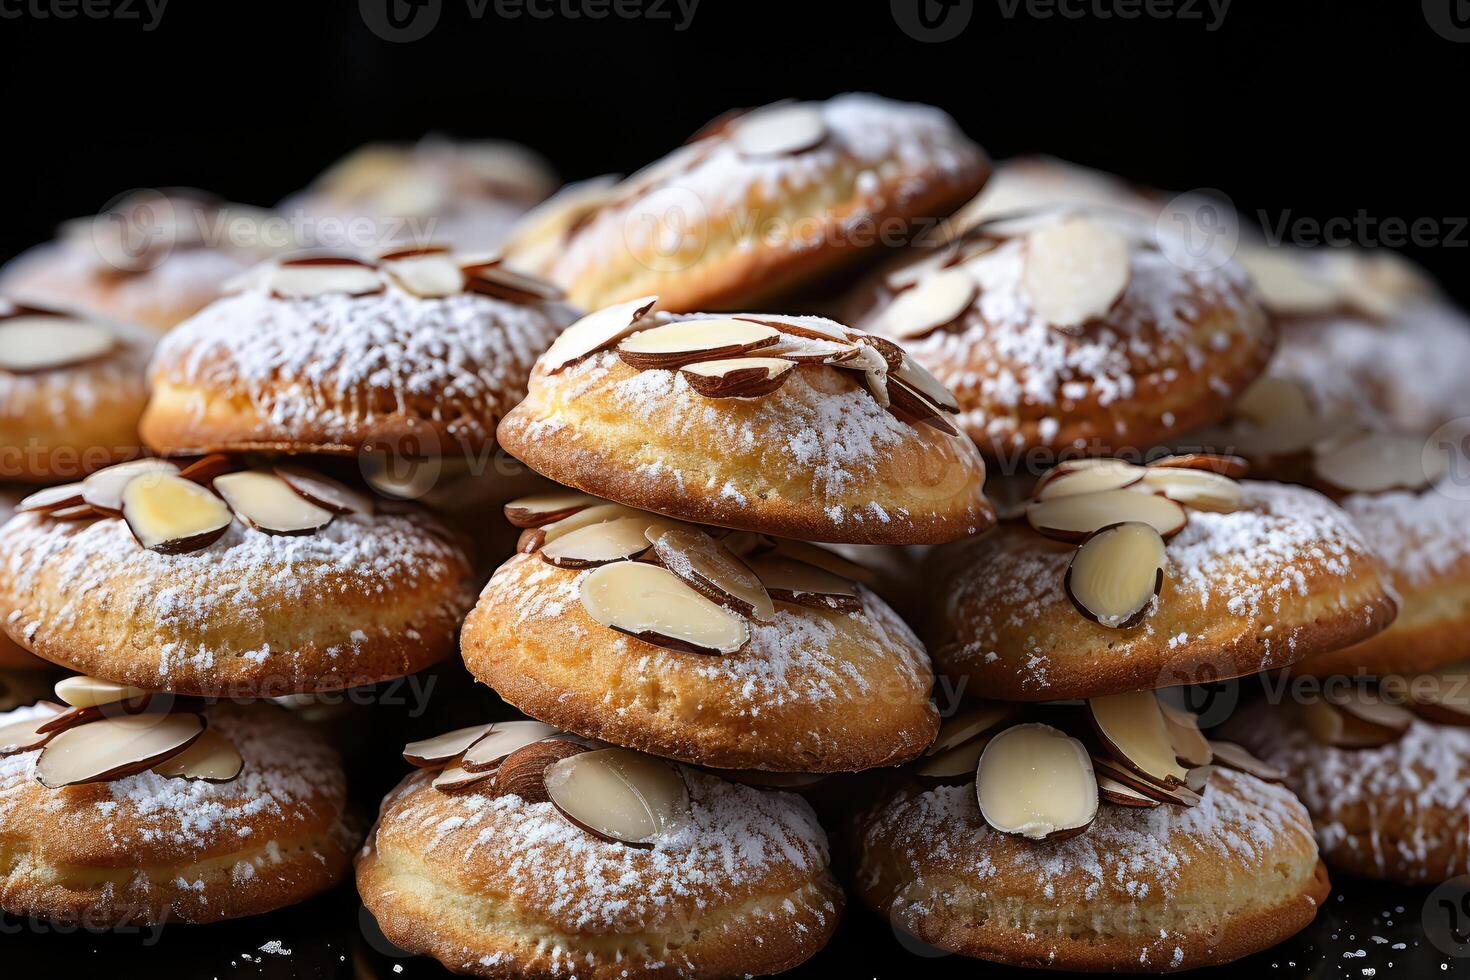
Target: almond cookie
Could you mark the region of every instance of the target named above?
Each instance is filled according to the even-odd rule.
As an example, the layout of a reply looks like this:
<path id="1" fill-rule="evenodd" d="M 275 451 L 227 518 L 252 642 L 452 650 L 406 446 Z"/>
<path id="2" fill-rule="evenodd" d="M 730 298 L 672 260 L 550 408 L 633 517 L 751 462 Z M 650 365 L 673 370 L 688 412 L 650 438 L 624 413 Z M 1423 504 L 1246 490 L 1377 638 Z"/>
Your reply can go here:
<path id="1" fill-rule="evenodd" d="M 1346 516 L 1321 495 L 1305 488 L 1257 481 L 1238 482 L 1210 468 L 1242 464 L 1227 457 L 1166 457 L 1145 468 L 1114 460 L 1064 463 L 1042 481 L 1022 517 L 970 544 L 935 557 L 934 656 L 939 672 L 968 679 L 975 694 L 1013 700 L 1051 700 L 1206 682 L 1287 666 L 1318 652 L 1334 650 L 1378 634 L 1395 618 L 1396 602 L 1381 566 Z"/>
<path id="2" fill-rule="evenodd" d="M 907 241 L 975 195 L 990 172 L 986 157 L 941 110 L 849 93 L 821 103 L 781 103 L 715 120 L 673 153 L 628 178 L 600 208 L 572 229 L 550 274 L 579 306 L 592 309 L 655 292 L 670 310 L 731 309 L 763 301 L 829 273 L 833 267 L 894 241 Z"/>
<path id="3" fill-rule="evenodd" d="M 0 631 L 0 672 L 19 669 L 44 669 L 48 664 L 34 657 L 10 640 L 8 636 Z M 11 519 L 14 513 L 14 507 L 26 494 L 11 488 L 0 488 L 0 526 Z"/>
<path id="4" fill-rule="evenodd" d="M 818 541 L 904 544 L 935 543 L 978 533 L 994 522 L 982 492 L 985 469 L 971 442 L 949 423 L 953 397 L 897 346 L 822 318 L 760 314 L 684 317 L 648 313 L 659 298 L 646 297 L 593 313 L 568 329 L 537 364 L 527 398 L 506 417 L 498 430 L 502 447 L 554 481 L 609 499 L 686 520 Z"/>
<path id="5" fill-rule="evenodd" d="M 145 443 L 161 454 L 256 451 L 349 454 L 385 445 L 419 457 L 485 453 L 493 448 L 496 422 L 524 395 L 526 379 L 536 358 L 575 316 L 549 285 L 503 268 L 497 260 L 459 256 L 438 245 L 386 252 L 379 260 L 305 254 L 262 265 L 233 285 L 234 291 L 179 328 L 162 342 L 149 373 L 154 392 L 140 426 Z"/>
<path id="6" fill-rule="evenodd" d="M 1080 449 L 1095 455 L 1153 446 L 1168 437 L 1216 421 L 1265 367 L 1276 341 L 1273 328 L 1246 273 L 1235 263 L 1195 268 L 1183 261 L 1175 242 L 1159 236 L 1152 226 L 1125 215 L 1072 208 L 1056 208 L 978 223 L 944 246 L 914 246 L 902 264 L 878 274 L 860 299 L 851 322 L 903 344 L 954 393 L 961 410 L 957 422 L 989 457 L 1004 458 L 1037 449 L 1051 454 Z"/>
<path id="7" fill-rule="evenodd" d="M 12 915 L 99 926 L 211 922 L 260 914 L 305 900 L 342 880 L 361 832 L 352 830 L 347 813 L 346 783 L 338 756 L 313 733 L 283 710 L 269 706 L 220 704 L 194 711 L 111 715 L 44 735 L 29 734 L 38 726 L 75 720 L 55 704 L 24 708 L 0 715 L 5 754 L 0 760 L 0 834 L 8 858 L 0 875 L 0 908 Z"/>
<path id="8" fill-rule="evenodd" d="M 137 425 L 147 399 L 146 367 L 155 339 L 138 327 L 0 299 L 0 479 L 42 483 L 79 478 L 95 469 L 140 454 Z"/>
<path id="9" fill-rule="evenodd" d="M 454 972 L 492 978 L 543 978 L 569 975 L 600 980 L 669 976 L 732 977 L 772 974 L 798 966 L 827 943 L 841 914 L 844 896 L 830 873 L 827 839 L 810 807 L 796 795 L 764 791 L 623 749 L 594 750 L 553 739 L 511 750 L 515 739 L 484 754 L 479 782 L 455 785 L 450 769 L 414 773 L 389 794 L 357 862 L 358 890 L 388 939 L 406 950 L 432 956 Z"/>
<path id="10" fill-rule="evenodd" d="M 412 673 L 450 653 L 460 620 L 473 601 L 468 560 L 458 542 L 437 520 L 413 506 L 381 503 L 318 472 L 299 467 L 243 469 L 225 459 L 220 471 L 146 459 L 100 471 L 82 483 L 41 491 L 21 503 L 21 511 L 0 532 L 0 606 L 9 638 L 46 660 L 143 689 L 200 695 L 262 697 L 351 687 Z"/>

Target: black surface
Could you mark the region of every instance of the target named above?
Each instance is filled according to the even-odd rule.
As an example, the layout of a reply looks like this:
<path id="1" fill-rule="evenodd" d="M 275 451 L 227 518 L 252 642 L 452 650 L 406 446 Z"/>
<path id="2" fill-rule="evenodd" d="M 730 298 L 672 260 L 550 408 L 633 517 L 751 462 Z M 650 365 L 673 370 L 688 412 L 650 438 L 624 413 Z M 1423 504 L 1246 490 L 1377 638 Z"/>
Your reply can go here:
<path id="1" fill-rule="evenodd" d="M 1010 0 L 973 0 L 970 25 L 953 41 L 923 44 L 901 32 L 887 0 L 703 0 L 685 31 L 668 20 L 591 20 L 473 17 L 465 0 L 442 0 L 439 25 L 421 42 L 388 44 L 368 31 L 357 2 L 236 3 L 171 0 L 154 30 L 137 19 L 35 16 L 57 0 L 0 0 L 0 71 L 5 97 L 5 221 L 0 224 L 0 258 L 48 237 L 57 220 L 91 212 L 128 188 L 195 185 L 257 205 L 278 201 L 343 153 L 368 139 L 414 139 L 428 132 L 518 139 L 540 149 L 570 178 L 638 168 L 727 107 L 858 89 L 939 104 L 996 156 L 1042 150 L 1172 189 L 1217 188 L 1264 221 L 1349 219 L 1348 239 L 1368 245 L 1387 221 L 1430 220 L 1438 243 L 1405 248 L 1465 299 L 1464 95 L 1470 48 L 1434 30 L 1462 1 L 1234 0 L 1218 30 L 1197 19 L 1003 16 Z M 444 975 L 432 962 L 394 957 L 365 923 L 350 884 L 333 894 L 266 918 L 206 928 L 166 927 L 160 936 L 59 934 L 50 926 L 0 919 L 0 976 L 221 977 L 419 977 Z M 1281 948 L 1216 973 L 1223 977 L 1470 977 L 1470 960 L 1450 960 L 1422 939 L 1427 890 L 1343 881 L 1311 930 Z M 491 698 L 448 682 L 424 705 L 374 706 L 349 734 L 356 791 L 366 807 L 402 773 L 394 754 L 406 736 L 442 731 L 479 715 Z M 887 924 L 853 908 L 833 945 L 799 973 L 810 976 L 1000 975 L 1004 970 L 902 943 Z M 276 940 L 290 955 L 260 951 Z"/>

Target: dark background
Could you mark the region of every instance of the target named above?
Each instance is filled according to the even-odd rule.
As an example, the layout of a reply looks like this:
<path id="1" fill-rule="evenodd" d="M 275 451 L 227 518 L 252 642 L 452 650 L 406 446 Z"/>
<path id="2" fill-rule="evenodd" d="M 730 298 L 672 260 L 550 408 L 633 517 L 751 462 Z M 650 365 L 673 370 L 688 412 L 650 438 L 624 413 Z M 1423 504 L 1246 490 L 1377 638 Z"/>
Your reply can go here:
<path id="1" fill-rule="evenodd" d="M 429 132 L 520 140 L 542 151 L 569 179 L 636 169 L 675 145 L 702 123 L 727 108 L 857 89 L 941 105 L 996 157 L 1041 150 L 1171 189 L 1219 188 L 1248 214 L 1316 220 L 1368 217 L 1355 243 L 1369 245 L 1382 222 L 1430 219 L 1439 242 L 1406 249 L 1466 300 L 1465 115 L 1470 45 L 1449 40 L 1430 25 L 1457 0 L 1385 0 L 1357 5 L 1327 0 L 1235 0 L 1216 31 L 1206 5 L 1190 0 L 1201 19 L 1003 15 L 1001 0 L 972 0 L 970 24 L 952 41 L 924 44 L 901 30 L 887 0 L 701 0 L 686 31 L 672 19 L 589 19 L 471 16 L 466 0 L 442 0 L 437 25 L 422 41 L 389 44 L 369 30 L 357 0 L 301 0 L 288 4 L 171 0 L 151 32 L 140 19 L 36 16 L 34 5 L 67 0 L 0 0 L 0 77 L 3 81 L 8 219 L 0 225 L 0 259 L 48 237 L 58 220 L 92 212 L 128 188 L 193 185 L 248 203 L 271 205 L 364 140 L 417 138 Z M 205 929 L 171 928 L 156 948 L 139 937 L 66 935 L 11 920 L 0 921 L 0 976 L 42 976 L 104 969 L 111 976 L 443 977 L 433 963 L 395 958 L 365 927 L 351 886 L 275 916 Z M 1310 931 L 1286 946 L 1211 975 L 1305 977 L 1470 976 L 1470 961 L 1445 959 L 1421 938 L 1426 891 L 1348 881 Z M 886 924 L 854 909 L 834 944 L 803 971 L 811 976 L 1006 975 L 1006 971 L 954 957 L 913 957 Z M 367 804 L 402 772 L 392 754 L 402 737 L 390 710 L 377 705 L 353 773 Z M 420 734 L 450 729 L 484 689 L 437 700 Z M 268 940 L 282 940 L 289 957 L 256 952 Z"/>

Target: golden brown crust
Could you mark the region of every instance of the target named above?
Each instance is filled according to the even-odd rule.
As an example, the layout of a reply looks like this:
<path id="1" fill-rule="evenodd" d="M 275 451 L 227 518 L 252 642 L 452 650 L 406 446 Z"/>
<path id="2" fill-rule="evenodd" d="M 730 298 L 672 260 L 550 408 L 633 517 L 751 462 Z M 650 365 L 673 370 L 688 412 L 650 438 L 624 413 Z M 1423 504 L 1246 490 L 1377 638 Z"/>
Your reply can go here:
<path id="1" fill-rule="evenodd" d="M 898 420 L 860 389 L 851 372 L 820 365 L 801 365 L 777 392 L 758 398 L 707 398 L 695 392 L 676 370 L 637 370 L 604 351 L 552 375 L 538 367 L 526 399 L 503 420 L 498 436 L 505 449 L 542 475 L 601 497 L 694 522 L 748 529 L 806 540 L 858 543 L 916 544 L 948 541 L 980 532 L 993 524 L 995 518 L 983 495 L 984 466 L 968 439 Z"/>
<path id="2" fill-rule="evenodd" d="M 300 537 L 268 535 L 234 524 L 217 543 L 191 554 L 168 556 L 142 549 L 120 518 L 67 523 L 31 513 L 15 516 L 0 535 L 0 608 L 6 611 L 3 627 L 14 641 L 47 660 L 88 674 L 149 689 L 203 695 L 259 697 L 354 687 L 418 671 L 450 653 L 462 614 L 473 601 L 467 557 L 434 519 L 413 511 L 402 515 L 340 516 L 322 530 Z"/>
<path id="3" fill-rule="evenodd" d="M 113 782 L 47 789 L 33 777 L 38 751 L 0 759 L 0 905 L 8 913 L 98 926 L 180 922 L 202 923 L 263 913 L 301 901 L 334 885 L 347 870 L 355 840 L 346 811 L 346 786 L 339 759 L 312 731 L 278 708 L 258 704 L 212 706 L 207 713 L 210 726 L 231 740 L 246 762 L 240 778 L 231 783 L 213 784 L 164 778 L 148 773 Z"/>
<path id="4" fill-rule="evenodd" d="M 998 834 L 986 825 L 975 802 L 973 785 L 904 790 L 858 820 L 857 894 L 870 907 L 922 941 L 962 954 L 1015 966 L 1095 972 L 1169 972 L 1227 963 L 1281 942 L 1310 924 L 1330 890 L 1304 808 L 1288 791 L 1236 773 L 1216 771 L 1198 808 L 1141 811 L 1104 804 L 1097 821 L 1081 836 L 1057 844 Z"/>
<path id="5" fill-rule="evenodd" d="M 568 731 L 684 761 L 721 768 L 756 768 L 780 771 L 849 771 L 900 763 L 918 755 L 937 733 L 938 716 L 929 699 L 933 679 L 926 655 L 913 634 L 876 596 L 863 591 L 864 612 L 845 614 L 780 604 L 773 624 L 751 623 L 752 640 L 740 652 L 716 657 L 664 649 L 606 628 L 588 616 L 578 596 L 580 573 L 551 566 L 533 555 L 516 555 L 497 571 L 465 623 L 460 641 L 469 672 L 527 714 Z"/>
<path id="6" fill-rule="evenodd" d="M 1313 490 L 1253 481 L 1245 483 L 1243 509 L 1229 515 L 1189 511 L 1189 525 L 1168 543 L 1164 585 L 1153 611 L 1137 626 L 1124 630 L 1106 628 L 1078 614 L 1064 592 L 1063 581 L 1074 547 L 1045 539 L 1022 522 L 1006 523 L 986 537 L 933 560 L 941 585 L 936 591 L 935 637 L 930 644 L 939 673 L 968 679 L 970 696 L 1028 701 L 1086 697 L 1224 679 L 1289 665 L 1315 653 L 1340 648 L 1382 632 L 1394 618 L 1397 604 L 1378 563 L 1341 511 Z"/>
<path id="7" fill-rule="evenodd" d="M 827 842 L 809 807 L 792 795 L 767 793 L 686 771 L 692 802 L 692 825 L 647 851 L 597 841 L 557 815 L 550 803 L 530 805 L 514 796 L 447 795 L 430 788 L 427 774 L 410 775 L 385 801 L 379 820 L 356 863 L 359 892 L 387 938 L 404 949 L 433 956 L 454 972 L 494 978 L 563 978 L 572 974 L 597 980 L 673 976 L 734 977 L 776 973 L 799 965 L 827 943 L 840 917 L 844 896 L 827 868 Z"/>

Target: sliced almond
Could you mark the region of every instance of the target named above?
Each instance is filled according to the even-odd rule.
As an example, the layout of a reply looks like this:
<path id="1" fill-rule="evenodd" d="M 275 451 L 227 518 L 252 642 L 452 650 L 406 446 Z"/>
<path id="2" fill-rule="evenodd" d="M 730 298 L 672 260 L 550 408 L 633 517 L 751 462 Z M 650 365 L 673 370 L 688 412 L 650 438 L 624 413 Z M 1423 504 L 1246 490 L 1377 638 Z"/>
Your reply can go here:
<path id="1" fill-rule="evenodd" d="M 338 515 L 353 514 L 372 515 L 375 510 L 373 499 L 369 494 L 309 468 L 293 464 L 283 464 L 273 467 L 274 474 L 286 483 L 292 490 L 309 503 Z"/>
<path id="2" fill-rule="evenodd" d="M 618 504 L 606 503 L 599 503 L 573 513 L 569 516 L 543 526 L 539 529 L 543 536 L 543 544 L 548 544 L 567 534 L 591 525 L 624 518 L 642 516 L 652 518 L 644 512 Z"/>
<path id="3" fill-rule="evenodd" d="M 558 729 L 540 722 L 528 720 L 514 720 L 494 723 L 488 733 L 476 741 L 464 752 L 460 767 L 471 773 L 493 771 L 512 753 L 526 746 L 558 734 Z"/>
<path id="4" fill-rule="evenodd" d="M 1119 763 L 1109 755 L 1096 756 L 1092 759 L 1098 778 L 1107 778 L 1123 785 L 1135 792 L 1162 804 L 1191 808 L 1201 802 L 1198 793 L 1183 785 L 1165 787 L 1141 776 L 1136 772 Z"/>
<path id="5" fill-rule="evenodd" d="M 881 315 L 882 330 L 903 339 L 919 338 L 953 323 L 969 310 L 980 292 L 973 276 L 963 268 L 937 270 L 919 279 L 913 287 L 895 297 Z"/>
<path id="6" fill-rule="evenodd" d="M 1343 691 L 1334 690 L 1325 695 L 1334 707 L 1364 723 L 1401 735 L 1408 730 L 1414 719 L 1414 714 L 1406 707 L 1383 700 L 1382 696 L 1354 685 Z"/>
<path id="7" fill-rule="evenodd" d="M 1092 493 L 1034 502 L 1027 507 L 1026 516 L 1031 526 L 1043 535 L 1063 541 L 1080 542 L 1102 528 L 1121 523 L 1144 523 L 1152 527 L 1164 538 L 1172 537 L 1187 525 L 1187 513 L 1181 505 L 1164 497 L 1124 489 Z"/>
<path id="8" fill-rule="evenodd" d="M 441 298 L 464 292 L 465 275 L 457 261 L 450 254 L 436 253 L 403 256 L 384 262 L 384 270 L 405 291 L 422 298 Z"/>
<path id="9" fill-rule="evenodd" d="M 757 576 L 773 600 L 818 609 L 846 612 L 859 611 L 862 607 L 861 593 L 854 583 L 825 570 L 798 560 L 774 554 L 764 554 L 746 558 L 746 563 Z"/>
<path id="10" fill-rule="evenodd" d="M 581 602 L 588 615 L 603 625 L 649 643 L 671 649 L 700 654 L 725 654 L 739 651 L 749 639 L 749 630 L 743 618 L 702 596 L 665 568 L 639 562 L 617 562 L 596 568 L 583 579 L 580 589 Z"/>
<path id="11" fill-rule="evenodd" d="M 560 289 L 553 284 L 534 276 L 517 271 L 498 262 L 477 263 L 463 266 L 464 288 L 468 291 L 519 304 L 530 304 L 561 299 L 563 294 Z"/>
<path id="12" fill-rule="evenodd" d="M 55 696 L 68 705 L 78 708 L 94 707 L 128 701 L 137 701 L 150 697 L 150 692 L 139 688 L 88 676 L 78 675 L 62 679 L 55 686 Z"/>
<path id="13" fill-rule="evenodd" d="M 1107 628 L 1123 629 L 1135 626 L 1147 616 L 1162 588 L 1167 557 L 1163 538 L 1148 524 L 1128 522 L 1103 528 L 1084 541 L 1074 554 L 1064 575 L 1063 588 L 1075 608 L 1087 618 Z"/>
<path id="14" fill-rule="evenodd" d="M 1267 426 L 1290 420 L 1312 419 L 1316 415 L 1305 387 L 1294 380 L 1267 375 L 1260 378 L 1245 390 L 1232 409 L 1234 415 L 1248 420 L 1260 426 Z"/>
<path id="15" fill-rule="evenodd" d="M 1341 492 L 1380 493 L 1395 490 L 1419 490 L 1436 482 L 1447 468 L 1448 458 L 1425 453 L 1425 441 L 1420 437 L 1374 433 L 1350 439 L 1315 458 L 1314 467 L 1315 476 L 1328 486 Z"/>
<path id="16" fill-rule="evenodd" d="M 309 501 L 272 470 L 259 469 L 222 475 L 214 480 L 214 489 L 223 497 L 237 517 L 248 526 L 269 534 L 290 535 L 309 534 L 326 526 L 335 517 L 334 512 Z"/>
<path id="17" fill-rule="evenodd" d="M 819 773 L 787 772 L 759 770 L 716 770 L 717 775 L 734 782 L 766 789 L 789 790 L 799 790 L 819 784 L 829 778 L 829 773 Z"/>
<path id="18" fill-rule="evenodd" d="M 1240 456 L 1210 453 L 1186 453 L 1163 457 L 1149 464 L 1150 469 L 1157 468 L 1174 469 L 1178 468 L 1204 470 L 1234 479 L 1240 479 L 1249 473 L 1249 462 Z"/>
<path id="19" fill-rule="evenodd" d="M 905 353 L 902 358 L 898 367 L 890 372 L 891 379 L 909 387 L 935 405 L 947 412 L 954 414 L 960 412 L 960 405 L 952 392 L 920 363 Z"/>
<path id="20" fill-rule="evenodd" d="M 1410 706 L 1414 712 L 1430 722 L 1457 727 L 1470 727 L 1470 666 L 1462 663 L 1442 667 L 1421 676 L 1418 683 L 1410 688 L 1414 698 Z"/>
<path id="21" fill-rule="evenodd" d="M 556 762 L 587 752 L 588 748 L 569 740 L 544 739 L 523 746 L 508 754 L 495 770 L 495 792 L 497 796 L 516 795 L 529 804 L 551 802 L 546 783 L 547 769 Z"/>
<path id="22" fill-rule="evenodd" d="M 1129 282 L 1131 265 L 1128 242 L 1123 236 L 1096 221 L 1083 217 L 1074 217 L 1027 234 L 1023 288 L 1035 312 L 1050 325 L 1065 332 L 1074 333 L 1087 323 L 1105 316 L 1122 296 Z"/>
<path id="23" fill-rule="evenodd" d="M 552 764 L 545 772 L 545 788 L 553 805 L 571 822 L 602 840 L 638 847 L 650 847 L 659 838 L 676 831 L 690 820 L 690 800 L 682 774 L 668 762 L 626 749 L 612 748 L 579 753 Z"/>
<path id="24" fill-rule="evenodd" d="M 382 276 L 374 266 L 349 257 L 327 256 L 308 256 L 283 261 L 269 272 L 266 278 L 272 295 L 279 299 L 304 299 L 339 294 L 357 297 L 380 293 L 384 288 Z"/>
<path id="25" fill-rule="evenodd" d="M 752 322 L 773 327 L 782 333 L 805 339 L 822 340 L 849 344 L 856 338 L 856 332 L 840 322 L 819 316 L 758 313 L 745 314 L 732 314 L 733 319 Z"/>
<path id="26" fill-rule="evenodd" d="M 1082 743 L 1051 726 L 1035 723 L 1013 726 L 992 737 L 980 757 L 976 776 L 977 799 L 982 816 L 994 830 L 1035 840 L 1061 840 L 1084 832 L 1096 817 L 1098 806 L 1098 787 L 1091 760 Z"/>
<path id="27" fill-rule="evenodd" d="M 105 516 L 112 517 L 117 515 L 99 511 L 89 505 L 84 504 L 79 506 L 59 508 L 49 512 L 48 516 L 58 520 L 79 520 Z"/>
<path id="28" fill-rule="evenodd" d="M 45 709 L 23 720 L 0 723 L 0 757 L 38 749 L 52 738 L 54 733 L 39 730 L 48 721 L 65 712 L 60 706 L 45 703 L 37 706 Z"/>
<path id="29" fill-rule="evenodd" d="M 470 773 L 457 764 L 450 764 L 437 774 L 431 782 L 433 788 L 443 793 L 453 794 L 467 791 L 490 781 L 494 775 L 494 770 L 476 773 Z"/>
<path id="30" fill-rule="evenodd" d="M 648 551 L 649 543 L 645 535 L 652 519 L 646 516 L 633 516 L 595 524 L 573 531 L 543 545 L 539 553 L 543 561 L 561 568 L 586 568 L 629 559 Z"/>
<path id="31" fill-rule="evenodd" d="M 1182 468 L 1149 468 L 1145 471 L 1142 480 L 1143 486 L 1179 503 L 1196 510 L 1219 513 L 1231 513 L 1241 508 L 1243 497 L 1242 486 L 1233 479 L 1204 469 Z"/>
<path id="32" fill-rule="evenodd" d="M 174 463 L 158 459 L 142 459 L 118 464 L 92 473 L 82 481 L 82 495 L 85 503 L 99 511 L 111 515 L 120 514 L 123 506 L 122 497 L 124 489 L 135 477 L 155 473 L 176 474 L 180 470 Z"/>
<path id="33" fill-rule="evenodd" d="M 185 465 L 178 473 L 181 477 L 203 484 L 211 484 L 214 478 L 237 468 L 234 460 L 226 454 L 217 453 L 204 456 Z"/>
<path id="34" fill-rule="evenodd" d="M 1236 743 L 1211 739 L 1210 744 L 1213 760 L 1213 765 L 1244 773 L 1267 782 L 1276 783 L 1284 783 L 1287 774 L 1282 770 L 1264 762 Z"/>
<path id="35" fill-rule="evenodd" d="M 770 622 L 776 617 L 773 601 L 758 575 L 721 543 L 699 529 L 659 524 L 648 528 L 646 534 L 661 565 L 706 597 L 747 617 L 762 622 Z"/>
<path id="36" fill-rule="evenodd" d="M 145 771 L 183 752 L 204 733 L 204 717 L 191 713 L 149 714 L 108 717 L 60 732 L 44 747 L 36 764 L 36 776 L 44 786 L 51 788 L 113 780 Z"/>
<path id="37" fill-rule="evenodd" d="M 1300 705 L 1298 710 L 1306 728 L 1318 742 L 1332 747 L 1346 749 L 1362 749 L 1382 747 L 1398 740 L 1403 734 L 1403 730 L 1374 723 L 1347 712 L 1325 700 L 1315 700 Z"/>
<path id="38" fill-rule="evenodd" d="M 589 313 L 565 329 L 542 356 L 540 363 L 548 372 L 554 372 L 593 353 L 611 347 L 635 331 L 640 321 L 657 303 L 658 296 L 646 296 Z"/>
<path id="39" fill-rule="evenodd" d="M 504 513 L 508 522 L 519 528 L 534 528 L 554 523 L 599 503 L 598 499 L 580 492 L 567 490 L 546 492 L 515 499 L 504 505 Z"/>
<path id="40" fill-rule="evenodd" d="M 925 751 L 925 756 L 934 756 L 970 742 L 1014 718 L 1020 710 L 1016 704 L 1004 702 L 986 702 L 974 706 L 944 721 L 936 739 Z"/>
<path id="41" fill-rule="evenodd" d="M 888 290 L 896 293 L 913 288 L 925 278 L 954 263 L 960 256 L 951 248 L 930 248 L 926 253 L 923 244 L 917 243 L 908 250 L 909 260 L 885 275 L 884 284 Z"/>
<path id="42" fill-rule="evenodd" d="M 166 554 L 182 554 L 205 548 L 221 537 L 232 523 L 231 509 L 207 488 L 171 473 L 156 472 L 132 478 L 122 492 L 122 515 L 138 542 L 146 549 Z"/>
<path id="43" fill-rule="evenodd" d="M 212 783 L 228 783 L 239 777 L 244 768 L 244 760 L 235 746 L 226 738 L 214 731 L 205 730 L 197 740 L 182 752 L 152 767 L 152 771 L 163 777 L 199 780 Z"/>
<path id="44" fill-rule="evenodd" d="M 836 576 L 853 581 L 871 583 L 876 579 L 873 570 L 834 551 L 808 542 L 787 538 L 771 538 L 772 548 L 782 555 L 824 570 Z"/>
<path id="45" fill-rule="evenodd" d="M 47 513 L 62 509 L 72 508 L 83 504 L 83 488 L 81 483 L 74 483 L 39 490 L 23 498 L 14 508 L 17 513 L 29 512 L 33 511 Z"/>
<path id="46" fill-rule="evenodd" d="M 697 362 L 680 367 L 679 372 L 698 393 L 708 398 L 748 398 L 768 395 L 779 389 L 796 366 L 792 360 L 769 357 L 743 357 Z"/>
<path id="47" fill-rule="evenodd" d="M 1159 700 L 1159 707 L 1164 717 L 1170 740 L 1176 758 L 1182 765 L 1193 768 L 1205 767 L 1213 763 L 1213 752 L 1210 741 L 1201 733 L 1196 715 Z"/>
<path id="48" fill-rule="evenodd" d="M 1160 801 L 1155 799 L 1123 783 L 1108 776 L 1099 774 L 1097 778 L 1099 795 L 1107 802 L 1122 806 L 1138 808 L 1155 808 L 1164 804 Z"/>
<path id="49" fill-rule="evenodd" d="M 1185 788 L 1196 794 L 1203 794 L 1208 784 L 1212 773 L 1214 769 L 1214 765 L 1200 765 L 1190 769 L 1186 778 Z"/>
<path id="50" fill-rule="evenodd" d="M 799 103 L 772 107 L 754 111 L 741 117 L 734 125 L 732 140 L 739 152 L 747 157 L 764 158 L 794 155 L 811 149 L 819 145 L 826 139 L 827 131 L 820 106 Z"/>
<path id="51" fill-rule="evenodd" d="M 15 373 L 31 373 L 66 368 L 90 361 L 109 353 L 116 345 L 116 337 L 111 330 L 100 324 L 65 316 L 41 315 L 21 315 L 0 321 L 0 371 Z"/>
<path id="52" fill-rule="evenodd" d="M 441 735 L 411 743 L 405 746 L 403 756 L 408 763 L 419 768 L 437 768 L 456 759 L 493 729 L 494 725 L 489 723 L 464 727 Z"/>
<path id="53" fill-rule="evenodd" d="M 1341 291 L 1328 280 L 1314 273 L 1303 260 L 1269 247 L 1238 248 L 1236 257 L 1251 276 L 1271 312 L 1280 315 L 1308 315 L 1329 312 L 1342 306 L 1344 298 Z"/>
<path id="54" fill-rule="evenodd" d="M 775 328 L 750 321 L 731 319 L 702 319 L 675 322 L 640 331 L 621 341 L 617 348 L 620 359 L 637 369 L 673 369 L 698 362 L 740 357 L 777 343 L 781 335 Z"/>
<path id="55" fill-rule="evenodd" d="M 924 423 L 950 436 L 959 435 L 958 431 L 947 419 L 939 406 L 934 404 L 921 394 L 900 381 L 894 374 L 888 374 L 886 387 L 889 403 L 888 408 L 891 413 L 910 424 Z"/>
<path id="56" fill-rule="evenodd" d="M 980 757 L 995 732 L 991 731 L 978 735 L 971 740 L 931 756 L 924 757 L 913 769 L 913 773 L 921 778 L 945 781 L 958 779 L 966 781 L 975 780 Z"/>
<path id="57" fill-rule="evenodd" d="M 1188 770 L 1178 763 L 1164 716 L 1154 692 L 1144 691 L 1093 698 L 1088 700 L 1088 716 L 1096 733 L 1111 757 L 1124 767 L 1156 785 L 1169 789 L 1183 785 Z"/>
<path id="58" fill-rule="evenodd" d="M 783 334 L 779 342 L 762 350 L 763 355 L 797 363 L 841 365 L 860 356 L 860 345 L 841 341 L 819 339 Z"/>
<path id="59" fill-rule="evenodd" d="M 1039 482 L 1035 492 L 1036 500 L 1046 500 L 1131 487 L 1143 480 L 1146 474 L 1145 468 L 1121 460 L 1107 459 L 1065 461 L 1046 473 Z"/>

